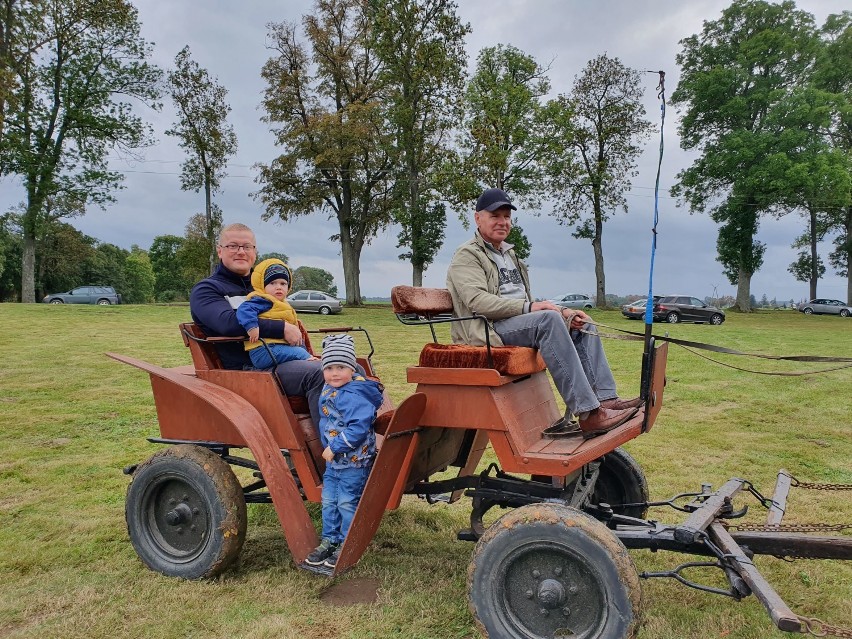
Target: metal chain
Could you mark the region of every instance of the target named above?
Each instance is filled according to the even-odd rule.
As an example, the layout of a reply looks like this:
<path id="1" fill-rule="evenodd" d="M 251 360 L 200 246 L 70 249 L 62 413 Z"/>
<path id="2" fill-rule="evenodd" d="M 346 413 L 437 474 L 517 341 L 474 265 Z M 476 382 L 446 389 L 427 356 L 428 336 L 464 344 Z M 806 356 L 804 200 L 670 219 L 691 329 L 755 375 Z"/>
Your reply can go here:
<path id="1" fill-rule="evenodd" d="M 828 624 L 821 620 L 813 617 L 808 618 L 797 615 L 799 621 L 803 624 L 804 628 L 802 632 L 810 634 L 816 637 L 824 637 L 829 636 L 838 637 L 842 639 L 852 639 L 852 630 L 845 628 Z"/>
<path id="2" fill-rule="evenodd" d="M 736 524 L 730 524 L 729 527 L 740 531 L 770 532 L 774 531 L 783 532 L 830 532 L 841 531 L 847 529 L 852 529 L 852 524 L 837 524 L 815 523 L 800 524 L 792 523 L 786 524 L 784 523 L 775 525 L 763 524 L 738 523 Z"/>
<path id="3" fill-rule="evenodd" d="M 852 490 L 852 484 L 829 483 L 811 482 L 803 482 L 789 474 L 784 473 L 791 481 L 791 485 L 799 488 L 816 490 L 839 491 Z"/>

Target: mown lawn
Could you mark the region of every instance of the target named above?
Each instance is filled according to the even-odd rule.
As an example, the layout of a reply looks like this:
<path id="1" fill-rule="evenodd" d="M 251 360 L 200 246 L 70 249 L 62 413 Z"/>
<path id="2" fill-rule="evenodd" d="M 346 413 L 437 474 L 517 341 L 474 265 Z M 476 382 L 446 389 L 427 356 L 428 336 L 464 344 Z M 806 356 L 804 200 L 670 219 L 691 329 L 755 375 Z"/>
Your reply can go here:
<path id="1" fill-rule="evenodd" d="M 455 540 L 456 531 L 467 526 L 469 502 L 431 505 L 408 496 L 399 510 L 387 514 L 372 544 L 357 567 L 338 581 L 367 576 L 380 582 L 378 602 L 337 609 L 319 601 L 330 582 L 299 571 L 293 565 L 271 505 L 249 506 L 249 533 L 238 566 L 214 581 L 188 582 L 163 577 L 146 569 L 136 557 L 125 530 L 123 507 L 127 480 L 120 468 L 144 460 L 159 448 L 144 439 L 159 433 L 147 375 L 103 356 L 111 350 L 169 367 L 191 363 L 176 326 L 189 318 L 187 307 L 140 306 L 86 307 L 2 304 L 0 310 L 2 356 L 0 386 L 0 637 L 232 637 L 317 639 L 335 637 L 461 638 L 478 636 L 467 608 L 465 580 L 472 544 Z M 709 483 L 717 487 L 733 476 L 748 478 L 769 495 L 781 466 L 806 481 L 852 483 L 852 368 L 806 377 L 772 377 L 723 368 L 674 346 L 670 351 L 665 405 L 653 431 L 625 446 L 646 471 L 654 500 Z M 667 580 L 644 581 L 644 625 L 640 637 L 653 639 L 782 638 L 753 596 L 742 603 L 689 589 Z M 769 354 L 816 354 L 852 357 L 852 320 L 835 317 L 807 317 L 790 311 L 730 316 L 723 326 L 690 325 L 656 326 L 655 332 Z M 795 612 L 852 627 L 852 564 L 832 561 L 786 562 L 762 556 L 756 563 Z M 376 350 L 373 363 L 397 403 L 414 389 L 405 382 L 405 367 L 414 363 L 429 331 L 397 323 L 389 308 L 371 307 L 330 318 L 304 315 L 308 327 L 348 324 L 369 328 Z M 786 521 L 852 523 L 852 492 L 792 491 Z M 640 344 L 610 340 L 606 348 L 624 396 L 638 391 Z M 733 365 L 765 371 L 791 371 L 829 367 L 716 356 Z M 664 553 L 634 552 L 638 571 L 670 568 L 688 558 Z M 616 311 L 596 311 L 593 316 L 601 322 L 642 331 L 642 323 L 624 321 Z M 762 521 L 766 513 L 752 500 L 749 521 Z M 660 519 L 678 521 L 677 512 L 655 511 Z M 318 525 L 318 509 L 310 508 Z"/>

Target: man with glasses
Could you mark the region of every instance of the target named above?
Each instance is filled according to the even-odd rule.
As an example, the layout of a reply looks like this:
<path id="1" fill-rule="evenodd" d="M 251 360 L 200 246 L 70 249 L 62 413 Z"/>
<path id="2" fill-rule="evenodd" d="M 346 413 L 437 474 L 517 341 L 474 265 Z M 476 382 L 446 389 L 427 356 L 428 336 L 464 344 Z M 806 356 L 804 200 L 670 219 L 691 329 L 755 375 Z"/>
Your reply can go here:
<path id="1" fill-rule="evenodd" d="M 236 308 L 253 289 L 251 282 L 251 272 L 257 256 L 255 235 L 249 227 L 243 224 L 236 223 L 222 227 L 217 244 L 217 253 L 220 263 L 214 273 L 194 286 L 190 295 L 190 310 L 193 321 L 210 337 L 248 337 L 236 317 Z M 308 401 L 312 419 L 315 425 L 319 425 L 318 401 L 324 382 L 320 361 L 294 360 L 279 365 L 275 370 L 287 395 L 305 396 Z M 259 318 L 260 337 L 283 338 L 290 345 L 303 346 L 303 339 L 299 326 L 282 321 Z M 215 345 L 224 368 L 241 370 L 252 365 L 242 341 Z"/>

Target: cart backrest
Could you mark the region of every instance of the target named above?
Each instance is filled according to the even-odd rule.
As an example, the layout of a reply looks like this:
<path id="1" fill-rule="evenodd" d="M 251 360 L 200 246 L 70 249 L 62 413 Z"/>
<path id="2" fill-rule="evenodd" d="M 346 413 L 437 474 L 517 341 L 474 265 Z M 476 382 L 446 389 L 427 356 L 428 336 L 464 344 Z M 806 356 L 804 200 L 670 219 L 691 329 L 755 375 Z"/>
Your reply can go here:
<path id="1" fill-rule="evenodd" d="M 490 354 L 488 347 L 459 344 L 441 344 L 434 342 L 425 345 L 420 354 L 418 366 L 429 368 L 493 368 L 503 375 L 529 375 L 545 369 L 545 364 L 537 349 L 514 346 L 490 347 Z M 392 288 L 391 301 L 394 312 L 398 315 L 413 315 L 429 318 L 433 318 L 453 312 L 452 297 L 447 289 L 427 288 L 400 285 Z M 475 320 L 467 320 L 461 319 L 457 321 L 483 321 L 479 318 Z M 471 383 L 479 383 L 471 378 Z"/>

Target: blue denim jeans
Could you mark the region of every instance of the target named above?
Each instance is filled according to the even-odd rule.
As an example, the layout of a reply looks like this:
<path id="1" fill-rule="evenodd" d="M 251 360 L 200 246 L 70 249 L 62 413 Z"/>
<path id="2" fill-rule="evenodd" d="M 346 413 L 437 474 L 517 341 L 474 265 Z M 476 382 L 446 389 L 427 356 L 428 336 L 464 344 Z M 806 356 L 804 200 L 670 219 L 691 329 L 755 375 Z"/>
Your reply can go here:
<path id="1" fill-rule="evenodd" d="M 253 366 L 260 370 L 269 370 L 280 364 L 291 361 L 298 360 L 306 360 L 310 358 L 310 355 L 305 348 L 279 343 L 271 343 L 273 344 L 262 345 L 249 351 L 249 355 Z M 270 351 L 275 358 L 273 361 Z"/>
<path id="2" fill-rule="evenodd" d="M 336 468 L 327 465 L 323 478 L 322 503 L 322 538 L 328 539 L 337 545 L 343 543 L 351 524 L 370 472 L 370 467 L 360 468 L 356 467 Z"/>

